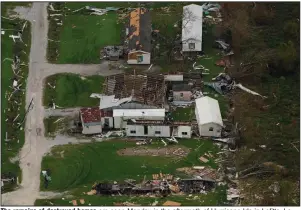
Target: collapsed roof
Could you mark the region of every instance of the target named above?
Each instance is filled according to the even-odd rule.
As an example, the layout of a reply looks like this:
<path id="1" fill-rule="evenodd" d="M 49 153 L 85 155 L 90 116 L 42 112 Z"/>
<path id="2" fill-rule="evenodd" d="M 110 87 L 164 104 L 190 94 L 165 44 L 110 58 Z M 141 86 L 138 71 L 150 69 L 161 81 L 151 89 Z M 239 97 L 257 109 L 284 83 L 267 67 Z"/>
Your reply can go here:
<path id="1" fill-rule="evenodd" d="M 166 89 L 164 81 L 164 75 L 156 73 L 144 74 L 140 73 L 139 75 L 134 72 L 128 71 L 125 73 L 109 76 L 106 78 L 104 86 L 104 91 L 106 95 L 114 95 L 118 98 L 126 98 L 132 96 L 132 100 L 140 103 L 158 107 L 163 107 L 165 103 L 165 95 Z"/>

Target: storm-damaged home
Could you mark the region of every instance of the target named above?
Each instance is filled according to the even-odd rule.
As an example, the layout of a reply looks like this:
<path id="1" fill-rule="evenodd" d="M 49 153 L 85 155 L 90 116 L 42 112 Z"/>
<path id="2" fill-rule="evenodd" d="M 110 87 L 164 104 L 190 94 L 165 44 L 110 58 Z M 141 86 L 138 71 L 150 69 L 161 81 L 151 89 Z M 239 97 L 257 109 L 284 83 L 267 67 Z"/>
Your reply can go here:
<path id="1" fill-rule="evenodd" d="M 127 37 L 126 41 L 128 49 L 127 48 L 128 58 L 127 64 L 150 64 L 151 60 L 151 34 L 152 30 L 151 25 L 151 16 L 149 10 L 145 8 L 137 8 L 129 14 L 129 18 L 128 25 L 126 29 L 126 37 Z"/>
<path id="2" fill-rule="evenodd" d="M 181 83 L 179 84 L 174 84 L 172 87 L 172 92 L 173 104 L 176 105 L 182 105 L 189 104 L 193 102 L 192 97 L 192 88 L 189 84 Z"/>
<path id="3" fill-rule="evenodd" d="M 219 104 L 217 100 L 209 97 L 207 96 L 203 96 L 205 97 L 197 98 L 195 101 L 195 113 L 198 125 L 198 128 L 200 136 L 217 137 L 221 137 L 222 127 L 223 129 L 223 123 L 220 110 Z"/>
<path id="4" fill-rule="evenodd" d="M 201 52 L 202 50 L 202 34 L 203 12 L 203 7 L 195 4 L 191 4 L 183 7 L 182 29 L 182 51 L 185 52 Z"/>
<path id="5" fill-rule="evenodd" d="M 113 116 L 113 112 L 111 111 L 105 111 L 98 108 L 100 107 L 94 107 L 90 108 L 84 108 L 80 109 L 80 116 L 83 130 L 82 131 L 83 134 L 93 134 L 102 133 L 103 129 L 111 129 L 114 127 Z"/>

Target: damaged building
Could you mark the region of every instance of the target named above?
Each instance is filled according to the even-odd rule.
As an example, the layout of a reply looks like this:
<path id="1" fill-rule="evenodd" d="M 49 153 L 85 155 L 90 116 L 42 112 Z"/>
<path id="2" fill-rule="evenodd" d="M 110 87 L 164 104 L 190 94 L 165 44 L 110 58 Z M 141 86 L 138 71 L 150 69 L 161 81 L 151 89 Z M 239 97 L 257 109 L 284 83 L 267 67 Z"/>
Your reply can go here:
<path id="1" fill-rule="evenodd" d="M 145 8 L 136 8 L 129 14 L 129 18 L 128 25 L 126 28 L 126 38 L 127 36 L 126 43 L 127 47 L 128 59 L 127 64 L 151 64 L 151 34 L 152 30 L 151 25 L 151 16 L 149 10 Z"/>
<path id="2" fill-rule="evenodd" d="M 131 101 L 134 102 L 148 106 L 152 106 L 158 108 L 165 108 L 165 98 L 166 88 L 164 78 L 164 76 L 160 74 L 156 74 L 152 73 L 148 74 L 136 74 L 134 70 L 134 72 L 127 71 L 126 73 L 119 74 L 110 76 L 106 78 L 104 85 L 104 91 L 105 95 L 114 95 L 118 98 L 123 98 L 132 97 Z"/>

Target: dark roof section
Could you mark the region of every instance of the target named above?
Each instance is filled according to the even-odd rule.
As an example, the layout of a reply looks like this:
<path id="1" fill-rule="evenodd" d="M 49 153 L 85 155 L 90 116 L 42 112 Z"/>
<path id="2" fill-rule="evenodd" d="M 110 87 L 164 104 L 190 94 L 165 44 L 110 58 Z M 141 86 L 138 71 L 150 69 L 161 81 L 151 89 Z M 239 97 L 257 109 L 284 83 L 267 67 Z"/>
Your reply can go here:
<path id="1" fill-rule="evenodd" d="M 128 37 L 129 41 L 128 42 L 128 46 L 129 50 L 141 50 L 147 52 L 151 52 L 151 31 L 152 33 L 151 24 L 151 16 L 149 10 L 145 8 L 136 8 L 136 9 L 132 11 L 129 15 L 129 32 Z"/>
<path id="2" fill-rule="evenodd" d="M 191 91 L 191 86 L 190 86 L 187 84 L 175 84 L 175 86 L 174 84 L 172 88 L 173 90 L 174 91 Z"/>
<path id="3" fill-rule="evenodd" d="M 101 120 L 101 112 L 99 108 L 100 107 L 95 107 L 91 108 L 82 108 L 80 109 L 80 113 L 82 117 L 83 123 L 85 123 L 100 122 Z"/>

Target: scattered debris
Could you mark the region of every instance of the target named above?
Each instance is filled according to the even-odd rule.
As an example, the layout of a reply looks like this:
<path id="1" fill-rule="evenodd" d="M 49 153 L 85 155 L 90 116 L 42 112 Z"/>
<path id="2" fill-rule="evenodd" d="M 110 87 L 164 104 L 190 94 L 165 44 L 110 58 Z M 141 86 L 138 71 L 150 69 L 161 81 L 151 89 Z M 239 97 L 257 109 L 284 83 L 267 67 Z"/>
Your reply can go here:
<path id="1" fill-rule="evenodd" d="M 93 190 L 90 191 L 85 194 L 89 195 L 96 195 L 97 191 L 93 189 Z"/>
<path id="2" fill-rule="evenodd" d="M 181 206 L 181 203 L 176 202 L 172 201 L 165 201 L 167 202 L 163 203 L 163 206 Z"/>
<path id="3" fill-rule="evenodd" d="M 230 188 L 228 189 L 227 190 L 227 200 L 230 201 L 234 199 L 240 198 L 240 193 L 238 189 Z"/>
<path id="4" fill-rule="evenodd" d="M 72 200 L 72 202 L 73 206 L 77 206 L 77 200 Z"/>
<path id="5" fill-rule="evenodd" d="M 198 159 L 202 162 L 207 163 L 209 160 L 206 158 L 202 156 Z"/>

